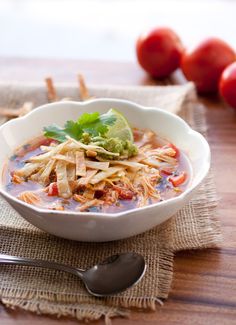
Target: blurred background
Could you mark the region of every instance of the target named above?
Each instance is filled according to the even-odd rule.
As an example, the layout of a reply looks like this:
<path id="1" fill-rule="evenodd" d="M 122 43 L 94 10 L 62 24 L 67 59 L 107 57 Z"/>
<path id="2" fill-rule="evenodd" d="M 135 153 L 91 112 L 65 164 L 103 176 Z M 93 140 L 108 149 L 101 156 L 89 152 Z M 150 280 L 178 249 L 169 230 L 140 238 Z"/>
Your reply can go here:
<path id="1" fill-rule="evenodd" d="M 6 0 L 0 0 L 0 57 L 34 57 L 86 59 L 128 61 L 135 61 L 134 43 L 137 37 L 142 31 L 154 26 L 166 25 L 173 28 L 181 37 L 184 43 L 191 46 L 207 36 L 218 36 L 229 42 L 232 46 L 236 47 L 236 24 L 235 20 L 236 6 L 236 1 L 231 0 L 127 0 Z M 222 26 L 221 17 L 227 17 Z M 233 45 L 232 40 L 233 33 L 235 35 Z M 209 25 L 209 16 L 212 20 Z"/>

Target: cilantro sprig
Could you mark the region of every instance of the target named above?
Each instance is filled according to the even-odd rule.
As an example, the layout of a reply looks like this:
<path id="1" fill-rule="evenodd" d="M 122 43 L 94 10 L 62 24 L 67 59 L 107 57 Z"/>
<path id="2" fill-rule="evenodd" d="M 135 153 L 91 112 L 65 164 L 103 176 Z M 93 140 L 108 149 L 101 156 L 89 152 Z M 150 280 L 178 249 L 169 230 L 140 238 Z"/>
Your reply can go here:
<path id="1" fill-rule="evenodd" d="M 106 113 L 101 115 L 97 112 L 92 113 L 83 113 L 76 122 L 71 120 L 66 122 L 63 128 L 55 124 L 49 126 L 44 128 L 44 135 L 49 138 L 57 140 L 60 142 L 64 142 L 66 140 L 66 136 L 70 135 L 69 136 L 77 140 L 81 139 L 83 134 L 86 133 L 93 137 L 98 136 L 105 136 L 108 131 L 110 126 L 114 124 L 116 120 L 116 116 Z"/>

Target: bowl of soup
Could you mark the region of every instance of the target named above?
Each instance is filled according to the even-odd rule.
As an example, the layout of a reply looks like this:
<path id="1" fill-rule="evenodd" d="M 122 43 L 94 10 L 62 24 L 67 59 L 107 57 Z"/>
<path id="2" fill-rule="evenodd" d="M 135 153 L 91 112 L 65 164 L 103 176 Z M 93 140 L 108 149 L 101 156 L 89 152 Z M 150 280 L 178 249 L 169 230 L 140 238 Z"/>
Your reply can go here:
<path id="1" fill-rule="evenodd" d="M 208 172 L 210 165 L 210 150 L 207 142 L 202 135 L 190 128 L 188 124 L 178 116 L 157 108 L 145 107 L 126 100 L 110 99 L 95 99 L 84 102 L 75 102 L 69 101 L 52 103 L 37 108 L 26 116 L 8 122 L 0 127 L 0 162 L 1 174 L 0 193 L 4 198 L 22 217 L 35 226 L 51 234 L 68 239 L 84 241 L 108 241 L 126 238 L 146 231 L 162 223 L 170 218 L 189 201 Z"/>

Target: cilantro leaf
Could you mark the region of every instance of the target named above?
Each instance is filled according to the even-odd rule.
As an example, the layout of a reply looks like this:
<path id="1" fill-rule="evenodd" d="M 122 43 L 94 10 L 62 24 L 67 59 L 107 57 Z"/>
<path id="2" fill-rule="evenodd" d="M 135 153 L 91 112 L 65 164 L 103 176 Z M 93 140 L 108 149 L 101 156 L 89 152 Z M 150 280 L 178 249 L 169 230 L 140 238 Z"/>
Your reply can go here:
<path id="1" fill-rule="evenodd" d="M 52 138 L 61 142 L 64 142 L 66 139 L 66 135 L 67 135 L 78 140 L 82 138 L 83 133 L 88 133 L 91 137 L 98 136 L 105 136 L 108 131 L 109 127 L 113 125 L 117 118 L 106 113 L 101 115 L 97 112 L 93 113 L 84 113 L 80 116 L 78 120 L 74 122 L 74 121 L 70 120 L 65 123 L 64 128 L 60 128 L 60 127 L 54 124 L 44 128 L 44 135 L 49 138 Z"/>
<path id="2" fill-rule="evenodd" d="M 100 134 L 102 136 L 104 136 L 108 131 L 108 125 L 102 124 L 99 125 L 98 124 L 96 129 L 99 135 Z"/>
<path id="3" fill-rule="evenodd" d="M 85 125 L 93 123 L 99 120 L 100 114 L 97 112 L 93 112 L 95 113 L 83 113 L 79 118 L 77 122 L 79 124 L 82 126 L 83 125 Z"/>
<path id="4" fill-rule="evenodd" d="M 85 131 L 95 136 L 105 136 L 108 131 L 109 127 L 113 125 L 115 123 L 116 119 L 116 117 L 106 113 L 99 116 L 99 119 L 95 120 L 94 118 L 94 122 L 93 122 L 83 126 L 87 130 Z"/>
<path id="5" fill-rule="evenodd" d="M 57 140 L 60 142 L 64 142 L 66 139 L 66 135 L 65 131 L 61 128 L 54 124 L 47 127 L 44 127 L 44 136 L 50 138 Z"/>
<path id="6" fill-rule="evenodd" d="M 68 120 L 64 126 L 64 132 L 71 137 L 75 139 L 77 139 L 81 138 L 82 134 L 83 134 L 83 130 L 80 124 L 71 120 Z"/>

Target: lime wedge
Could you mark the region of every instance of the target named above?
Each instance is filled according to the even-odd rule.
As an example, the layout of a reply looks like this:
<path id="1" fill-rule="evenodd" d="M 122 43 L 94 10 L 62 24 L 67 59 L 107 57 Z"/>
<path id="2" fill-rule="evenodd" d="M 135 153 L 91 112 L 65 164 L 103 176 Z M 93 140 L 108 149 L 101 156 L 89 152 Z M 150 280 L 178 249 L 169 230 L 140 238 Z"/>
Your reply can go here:
<path id="1" fill-rule="evenodd" d="M 129 124 L 126 118 L 119 112 L 114 109 L 110 109 L 107 113 L 109 115 L 111 115 L 115 117 L 116 119 L 115 123 L 110 127 L 108 132 L 107 135 L 108 138 L 118 138 L 125 141 L 128 140 L 132 143 L 133 143 L 133 133 Z"/>

